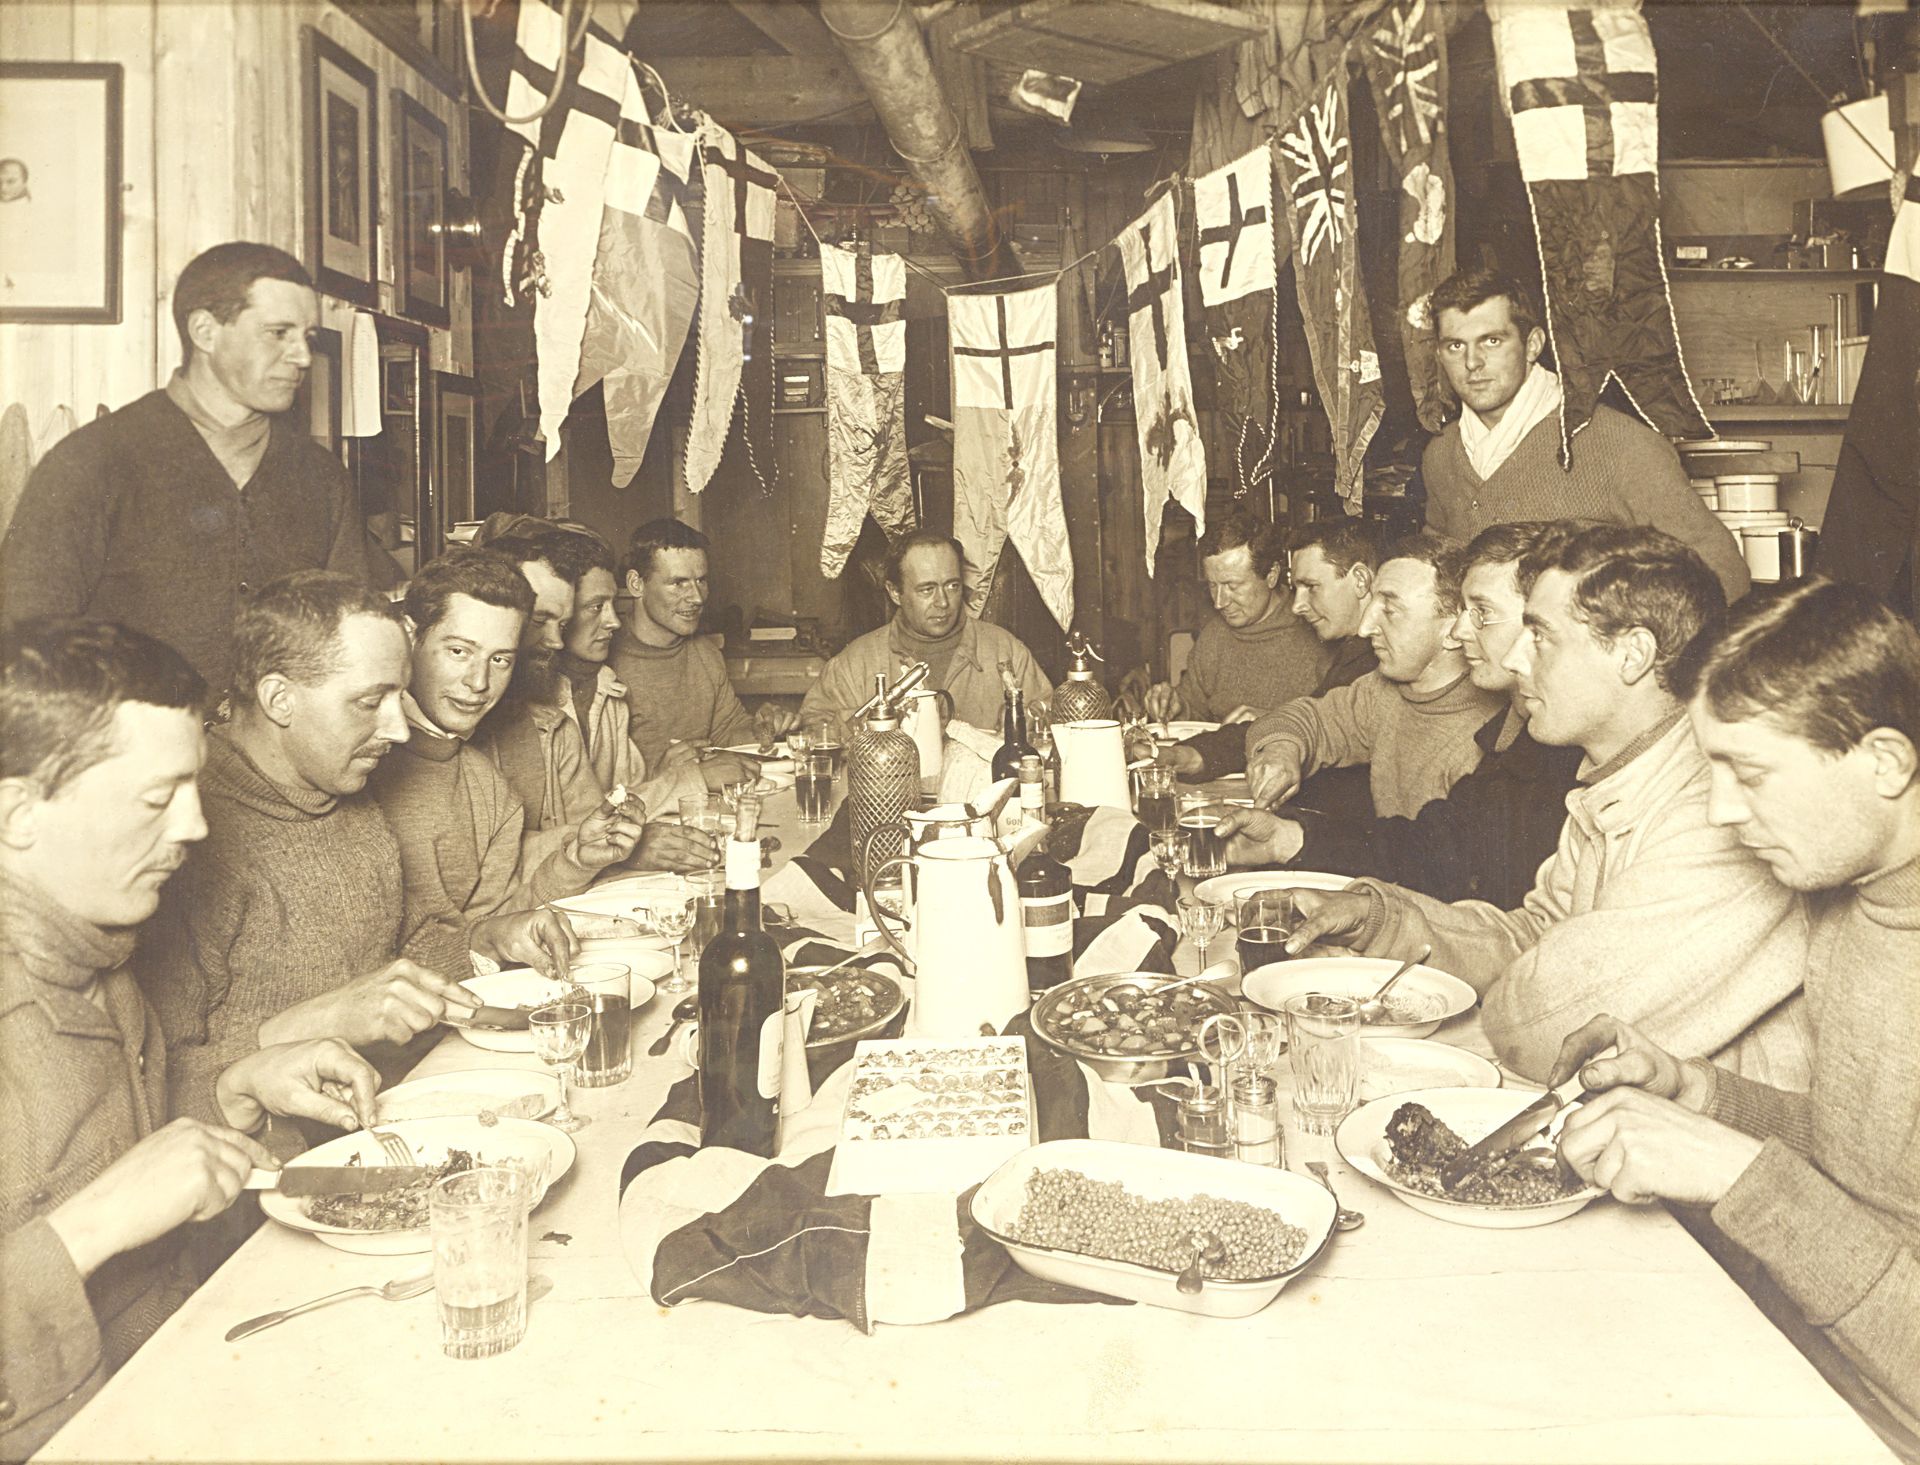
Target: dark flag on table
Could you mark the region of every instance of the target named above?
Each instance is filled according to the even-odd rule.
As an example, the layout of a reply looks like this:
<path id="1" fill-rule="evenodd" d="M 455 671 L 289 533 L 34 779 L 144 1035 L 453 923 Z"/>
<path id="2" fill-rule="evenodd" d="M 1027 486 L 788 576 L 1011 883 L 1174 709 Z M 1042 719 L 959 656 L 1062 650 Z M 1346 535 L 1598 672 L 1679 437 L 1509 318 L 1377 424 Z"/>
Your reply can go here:
<path id="1" fill-rule="evenodd" d="M 1172 190 L 1168 190 L 1142 215 L 1123 230 L 1116 242 L 1122 256 L 1127 292 L 1132 382 L 1144 501 L 1146 562 L 1150 576 L 1154 571 L 1165 504 L 1171 496 L 1194 518 L 1196 538 L 1205 532 L 1206 463 L 1194 405 L 1190 363 L 1187 356 L 1178 233 Z"/>
<path id="2" fill-rule="evenodd" d="M 1264 144 L 1194 181 L 1197 274 L 1206 333 L 1217 361 L 1215 404 L 1222 418 L 1225 440 L 1232 442 L 1234 494 L 1240 497 L 1272 476 L 1278 456 L 1275 320 L 1277 309 L 1273 161 Z"/>
<path id="3" fill-rule="evenodd" d="M 767 493 L 776 474 L 771 443 L 773 375 L 772 340 L 772 251 L 777 173 L 718 124 L 703 116 L 698 134 L 700 166 L 697 173 L 702 193 L 701 279 L 697 323 L 695 387 L 684 460 L 688 491 L 702 492 L 719 464 L 736 411 L 743 408 L 743 439 L 749 470 Z"/>
<path id="4" fill-rule="evenodd" d="M 1818 568 L 1830 577 L 1864 584 L 1897 600 L 1904 590 L 1908 612 L 1919 596 L 1914 581 L 1920 568 L 1920 438 L 1920 164 L 1902 180 L 1902 195 L 1897 205 L 1868 346 L 1851 407 L 1822 530 Z"/>
<path id="5" fill-rule="evenodd" d="M 1428 297 L 1435 286 L 1454 271 L 1453 181 L 1445 132 L 1447 69 L 1444 29 L 1434 23 L 1434 0 L 1398 0 L 1372 22 L 1361 47 L 1383 138 L 1400 176 L 1397 315 L 1411 391 L 1422 427 L 1437 434 L 1445 423 L 1446 405 L 1441 386 Z"/>
<path id="6" fill-rule="evenodd" d="M 1064 515 L 1057 443 L 1057 286 L 1050 284 L 1006 294 L 948 294 L 954 433 L 954 534 L 964 548 L 969 609 L 978 614 L 986 601 L 1004 544 L 1010 538 L 1045 604 L 1064 629 L 1073 619 L 1073 568 Z"/>
<path id="7" fill-rule="evenodd" d="M 1358 259 L 1355 197 L 1344 66 L 1335 66 L 1322 91 L 1277 139 L 1279 167 L 1294 250 L 1294 268 L 1316 384 L 1329 420 L 1336 464 L 1335 487 L 1350 513 L 1358 514 L 1363 490 L 1365 453 L 1381 419 L 1384 402 L 1381 376 Z"/>
<path id="8" fill-rule="evenodd" d="M 1617 380 L 1639 414 L 1665 435 L 1694 438 L 1712 435 L 1685 373 L 1669 295 L 1658 214 L 1657 141 L 1657 65 L 1651 34 L 1635 0 L 1577 8 L 1531 0 L 1487 0 L 1503 103 L 1512 121 L 1520 168 L 1529 193 L 1541 259 L 1548 334 L 1563 387 L 1561 462 L 1570 463 L 1572 436 L 1586 425 L 1609 378 Z"/>
<path id="9" fill-rule="evenodd" d="M 868 510 L 892 541 L 912 529 L 916 523 L 906 445 L 904 392 L 906 275 L 904 261 L 896 254 L 852 251 L 824 243 L 820 247 L 826 342 L 827 429 L 829 454 L 828 505 L 819 563 L 826 578 L 840 576 L 859 536 Z"/>

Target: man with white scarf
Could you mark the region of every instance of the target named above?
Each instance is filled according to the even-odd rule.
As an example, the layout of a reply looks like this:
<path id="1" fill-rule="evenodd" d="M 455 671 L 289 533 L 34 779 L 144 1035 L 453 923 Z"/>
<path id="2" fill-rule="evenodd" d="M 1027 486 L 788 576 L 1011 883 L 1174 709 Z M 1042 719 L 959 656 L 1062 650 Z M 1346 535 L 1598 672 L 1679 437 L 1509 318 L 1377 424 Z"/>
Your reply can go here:
<path id="1" fill-rule="evenodd" d="M 1431 298 L 1437 353 L 1449 386 L 1462 405 L 1461 416 L 1428 445 L 1422 463 L 1429 527 L 1461 543 L 1496 523 L 1565 519 L 1659 528 L 1695 550 L 1717 574 L 1730 602 L 1745 594 L 1751 581 L 1739 545 L 1693 491 L 1675 450 L 1665 439 L 1637 420 L 1601 404 L 1574 439 L 1570 469 L 1558 464 L 1561 379 L 1537 360 L 1548 340 L 1530 294 L 1518 280 L 1484 267 L 1459 271 L 1434 289 Z"/>

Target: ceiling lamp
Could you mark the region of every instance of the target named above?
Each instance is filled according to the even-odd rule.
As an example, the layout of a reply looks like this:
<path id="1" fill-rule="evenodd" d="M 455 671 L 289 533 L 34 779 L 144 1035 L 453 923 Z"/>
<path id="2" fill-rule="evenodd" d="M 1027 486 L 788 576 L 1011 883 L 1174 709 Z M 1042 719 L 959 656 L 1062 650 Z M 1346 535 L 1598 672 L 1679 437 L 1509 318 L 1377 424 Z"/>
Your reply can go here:
<path id="1" fill-rule="evenodd" d="M 1834 198 L 1860 198 L 1882 190 L 1894 173 L 1895 141 L 1891 127 L 1888 96 L 1882 93 L 1842 105 L 1822 115 L 1821 128 Z"/>

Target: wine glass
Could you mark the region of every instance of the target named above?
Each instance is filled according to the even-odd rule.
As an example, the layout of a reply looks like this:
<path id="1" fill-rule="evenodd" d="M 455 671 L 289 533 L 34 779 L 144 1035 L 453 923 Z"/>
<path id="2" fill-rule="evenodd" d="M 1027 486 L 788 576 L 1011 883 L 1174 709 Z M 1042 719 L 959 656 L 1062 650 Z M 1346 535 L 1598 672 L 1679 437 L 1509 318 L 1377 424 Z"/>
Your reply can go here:
<path id="1" fill-rule="evenodd" d="M 588 1118 L 574 1114 L 568 1103 L 568 1079 L 575 1065 L 584 1052 L 590 1036 L 593 1010 L 587 1002 L 562 1000 L 534 1010 L 528 1018 L 535 1051 L 541 1061 L 554 1070 L 559 1084 L 559 1103 L 547 1122 L 567 1133 L 577 1132 L 591 1122 Z"/>
<path id="2" fill-rule="evenodd" d="M 673 970 L 660 985 L 661 992 L 677 995 L 691 990 L 694 984 L 691 978 L 682 971 L 681 948 L 695 921 L 697 913 L 694 901 L 688 894 L 675 892 L 652 904 L 650 910 L 653 925 L 658 932 L 672 943 Z"/>
<path id="3" fill-rule="evenodd" d="M 1177 827 L 1172 829 L 1148 829 L 1150 853 L 1159 868 L 1176 886 L 1184 865 L 1184 836 Z"/>
<path id="4" fill-rule="evenodd" d="M 1205 969 L 1207 946 L 1222 928 L 1225 913 L 1222 907 L 1214 902 L 1195 896 L 1179 898 L 1176 907 L 1182 928 L 1188 940 L 1193 943 L 1196 953 L 1196 971 Z"/>

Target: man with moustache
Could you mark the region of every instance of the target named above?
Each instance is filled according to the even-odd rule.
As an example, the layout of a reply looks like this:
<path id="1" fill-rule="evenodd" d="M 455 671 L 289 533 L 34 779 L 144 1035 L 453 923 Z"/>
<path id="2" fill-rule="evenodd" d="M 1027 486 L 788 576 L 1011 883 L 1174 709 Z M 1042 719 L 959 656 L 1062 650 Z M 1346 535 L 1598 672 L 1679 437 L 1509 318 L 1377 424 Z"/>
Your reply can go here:
<path id="1" fill-rule="evenodd" d="M 1374 956 L 1405 958 L 1430 945 L 1434 964 L 1468 981 L 1480 994 L 1484 1031 L 1501 1063 L 1530 1079 L 1546 1076 L 1565 1036 L 1598 1011 L 1611 1011 L 1644 1028 L 1657 1041 L 1712 1054 L 1746 1076 L 1793 1088 L 1808 1074 L 1798 998 L 1807 929 L 1803 907 L 1731 833 L 1708 818 L 1709 768 L 1690 734 L 1672 682 L 1674 662 L 1703 624 L 1722 608 L 1720 585 L 1699 555 L 1656 529 L 1592 528 L 1523 561 L 1532 578 L 1520 634 L 1506 656 L 1536 741 L 1580 747 L 1585 755 L 1557 847 L 1518 908 L 1505 909 L 1477 899 L 1448 903 L 1375 879 L 1362 879 L 1343 892 L 1295 894 L 1306 918 L 1287 943 L 1291 951 L 1328 938 Z"/>
<path id="2" fill-rule="evenodd" d="M 1813 1049 L 1811 1082 L 1804 1092 L 1757 1082 L 1697 1057 L 1685 1062 L 1634 1025 L 1601 1015 L 1568 1037 L 1548 1082 L 1579 1080 L 1602 1094 L 1572 1112 L 1559 1139 L 1560 1156 L 1582 1177 L 1632 1204 L 1658 1199 L 1706 1210 L 1709 1246 L 1722 1237 L 1740 1250 L 1727 1264 L 1757 1302 L 1904 1459 L 1920 1459 L 1920 1047 L 1920 813 L 1920 635 L 1866 588 L 1814 580 L 1753 594 L 1698 638 L 1676 669 L 1675 685 L 1711 774 L 1706 816 L 1754 853 L 1785 888 L 1804 893 L 1812 918 L 1804 988 Z"/>
<path id="3" fill-rule="evenodd" d="M 542 903 L 585 889 L 599 871 L 629 856 L 642 827 L 603 803 L 538 864 L 525 868 L 520 857 L 525 811 L 496 764 L 468 742 L 505 693 L 536 597 L 513 560 L 493 548 L 458 548 L 426 564 L 411 582 L 403 605 L 414 644 L 408 688 L 401 701 L 410 736 L 379 766 L 368 785 L 399 842 L 405 889 L 406 949 L 420 961 L 456 979 L 471 973 L 470 948 L 490 955 L 491 934 L 504 917 L 525 914 L 525 940 L 504 959 L 563 973 L 577 948 L 568 923 Z"/>
<path id="4" fill-rule="evenodd" d="M 1376 816 L 1413 818 L 1429 801 L 1441 797 L 1479 761 L 1481 749 L 1474 736 L 1502 700 L 1470 681 L 1465 660 L 1446 632 L 1462 611 L 1460 549 L 1438 536 L 1422 532 L 1387 549 L 1357 630 L 1369 639 L 1380 666 L 1354 683 L 1312 698 L 1300 698 L 1254 722 L 1246 735 L 1250 790 L 1257 806 L 1271 809 L 1294 797 L 1305 777 L 1323 770 L 1365 764 Z"/>
<path id="5" fill-rule="evenodd" d="M 1519 904 L 1531 887 L 1540 864 L 1554 852 L 1565 815 L 1564 798 L 1576 785 L 1579 749 L 1541 745 L 1529 735 L 1516 676 L 1502 664 L 1519 633 L 1531 576 L 1522 573 L 1522 562 L 1579 532 L 1579 525 L 1512 522 L 1485 530 L 1466 548 L 1462 611 L 1450 630 L 1476 687 L 1509 699 L 1474 734 L 1482 754 L 1477 766 L 1412 818 L 1335 819 L 1299 810 L 1287 817 L 1260 810 L 1233 810 L 1217 830 L 1229 838 L 1228 863 L 1237 866 L 1282 866 L 1378 877 L 1443 900 L 1483 899 L 1505 908 Z"/>
<path id="6" fill-rule="evenodd" d="M 366 579 L 365 534 L 350 481 L 340 463 L 287 415 L 311 361 L 307 339 L 318 318 L 313 283 L 299 262 L 278 248 L 230 242 L 208 249 L 185 267 L 175 285 L 172 306 L 184 362 L 165 387 L 68 435 L 36 465 L 0 548 L 0 621 L 59 615 L 105 618 L 145 631 L 178 649 L 219 694 L 228 688 L 232 669 L 231 627 L 247 590 L 293 569 L 328 568 Z"/>
<path id="7" fill-rule="evenodd" d="M 400 850 L 379 808 L 363 791 L 373 771 L 409 734 L 399 703 L 408 678 L 409 642 L 397 607 L 345 576 L 307 570 L 271 582 L 247 597 L 234 633 L 236 684 L 231 722 L 209 734 L 200 785 L 209 834 L 168 890 L 160 914 L 142 934 L 141 981 L 167 1035 L 180 1110 L 204 1115 L 212 1075 L 262 1044 L 335 1036 L 367 1051 L 390 1078 L 403 1072 L 421 1055 L 406 1046 L 453 1010 L 460 1016 L 473 1002 L 452 980 L 409 959 L 404 940 Z M 498 957 L 528 949 L 524 917 L 482 929 L 477 942 Z"/>
<path id="8" fill-rule="evenodd" d="M 166 1042 L 132 975 L 135 929 L 153 913 L 163 886 L 205 832 L 195 782 L 201 762 L 204 682 L 176 652 L 152 638 L 110 623 L 63 621 L 16 626 L 0 643 L 0 1457 L 23 1460 L 39 1449 L 174 1310 L 194 1286 L 182 1230 L 231 1206 L 253 1167 L 279 1163 L 253 1136 L 268 1111 L 351 1128 L 373 1119 L 373 1069 L 337 1040 L 305 1042 L 252 1052 L 209 1082 L 207 1119 L 167 1119 L 169 1078 Z"/>
<path id="9" fill-rule="evenodd" d="M 1559 465 L 1561 380 L 1537 360 L 1548 341 L 1530 292 L 1516 280 L 1485 267 L 1462 270 L 1435 288 L 1431 298 L 1438 357 L 1449 386 L 1462 403 L 1462 415 L 1427 446 L 1422 463 L 1429 528 L 1463 541 L 1497 522 L 1565 519 L 1659 528 L 1696 550 L 1720 579 L 1729 601 L 1747 592 L 1750 575 L 1735 537 L 1701 504 L 1672 445 L 1645 424 L 1601 404 L 1573 440 L 1569 468 Z"/>

